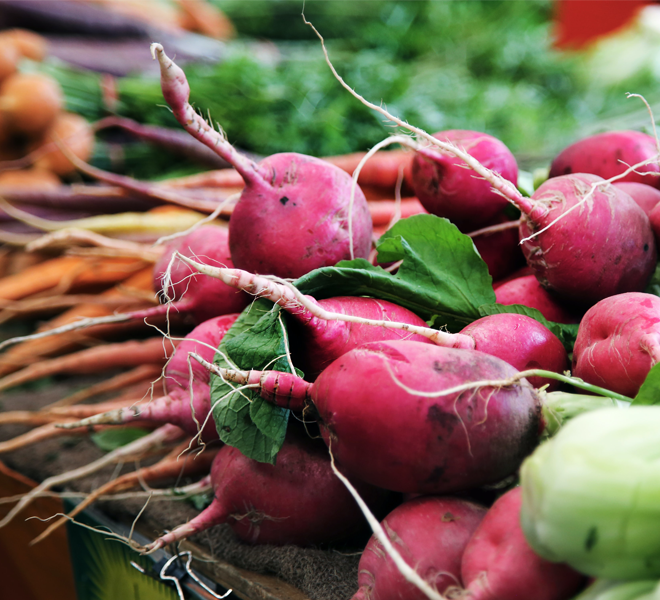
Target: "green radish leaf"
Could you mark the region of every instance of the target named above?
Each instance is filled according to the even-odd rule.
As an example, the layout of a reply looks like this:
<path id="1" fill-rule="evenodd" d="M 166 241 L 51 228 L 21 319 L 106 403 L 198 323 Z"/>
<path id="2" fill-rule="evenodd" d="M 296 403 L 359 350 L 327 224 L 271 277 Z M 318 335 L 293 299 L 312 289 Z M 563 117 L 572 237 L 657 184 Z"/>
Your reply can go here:
<path id="1" fill-rule="evenodd" d="M 215 423 L 221 440 L 228 444 L 236 447 L 249 457 L 262 462 L 274 463 L 277 454 L 284 440 L 288 419 L 289 411 L 265 402 L 256 392 L 246 389 L 239 392 L 233 391 L 238 386 L 223 382 L 219 376 L 211 375 L 211 398 Z M 262 299 L 254 302 L 245 310 L 223 339 L 214 363 L 225 368 L 252 369 L 272 369 L 290 372 L 289 364 L 286 358 L 286 319 L 280 309 L 271 302 Z"/>
<path id="2" fill-rule="evenodd" d="M 403 261 L 396 274 L 392 274 L 363 260 L 343 261 L 336 266 L 318 269 L 296 281 L 295 285 L 302 291 L 318 299 L 340 295 L 369 296 L 391 301 L 409 309 L 428 321 L 433 320 L 437 326 L 445 326 L 451 331 L 457 331 L 481 316 L 478 309 L 483 304 L 495 304 L 495 296 L 487 266 L 479 255 L 471 239 L 462 233 L 449 220 L 430 215 L 416 215 L 399 221 L 381 237 L 377 245 L 379 262 Z"/>
<path id="3" fill-rule="evenodd" d="M 568 352 L 572 351 L 578 331 L 578 324 L 565 324 L 548 321 L 537 309 L 521 305 L 512 305 L 489 304 L 479 307 L 480 316 L 486 316 L 496 314 L 510 313 L 528 316 L 535 319 L 549 329 L 562 343 Z"/>
<path id="4" fill-rule="evenodd" d="M 91 440 L 102 450 L 109 452 L 126 445 L 148 434 L 150 431 L 139 428 L 120 428 L 122 429 L 111 428 L 95 433 L 90 436 Z"/>
<path id="5" fill-rule="evenodd" d="M 652 367 L 640 389 L 633 401 L 632 405 L 653 405 L 660 404 L 660 362 Z"/>

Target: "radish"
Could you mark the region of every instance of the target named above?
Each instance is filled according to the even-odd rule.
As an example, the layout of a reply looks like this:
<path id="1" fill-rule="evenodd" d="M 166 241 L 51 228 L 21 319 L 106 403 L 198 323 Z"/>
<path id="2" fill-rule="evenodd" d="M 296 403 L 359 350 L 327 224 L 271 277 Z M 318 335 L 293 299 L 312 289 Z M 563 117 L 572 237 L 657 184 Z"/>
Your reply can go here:
<path id="1" fill-rule="evenodd" d="M 654 158 L 659 154 L 655 139 L 651 136 L 637 131 L 612 131 L 591 136 L 578 141 L 566 148 L 553 160 L 549 174 L 550 178 L 576 173 L 590 173 L 606 179 L 623 174 L 630 166 Z M 652 162 L 625 175 L 619 182 L 636 182 L 658 187 L 659 183 L 660 166 L 657 162 Z"/>
<path id="2" fill-rule="evenodd" d="M 520 203 L 523 213 L 520 229 L 523 251 L 538 280 L 547 289 L 579 306 L 589 306 L 606 297 L 625 292 L 640 291 L 644 289 L 656 266 L 656 246 L 648 218 L 643 211 L 630 197 L 596 175 L 575 174 L 553 178 L 541 185 L 530 199 Z"/>
<path id="3" fill-rule="evenodd" d="M 146 547 L 148 553 L 193 535 L 221 523 L 228 523 L 239 538 L 253 544 L 292 544 L 307 546 L 339 539 L 360 529 L 364 521 L 362 513 L 350 494 L 332 471 L 326 448 L 299 434 L 285 439 L 275 465 L 261 463 L 247 458 L 238 449 L 227 446 L 221 448 L 213 463 L 210 477 L 214 491 L 214 499 L 210 506 L 191 521 L 172 530 Z M 382 504 L 386 497 L 382 491 L 360 482 L 358 486 L 361 495 L 372 505 Z"/>
<path id="4" fill-rule="evenodd" d="M 621 182 L 617 181 L 613 185 L 619 189 L 630 195 L 649 217 L 654 207 L 660 203 L 660 190 L 644 183 L 630 182 Z"/>
<path id="5" fill-rule="evenodd" d="M 165 252 L 154 267 L 154 289 L 162 290 L 160 295 L 175 301 L 170 307 L 176 311 L 190 314 L 196 323 L 201 323 L 221 314 L 240 312 L 247 306 L 250 300 L 249 296 L 222 282 L 212 278 L 201 276 L 182 261 L 175 260 L 166 280 L 164 278 L 175 251 L 213 265 L 229 267 L 233 266 L 229 253 L 227 228 L 207 225 L 192 231 L 185 236 L 177 238 L 168 244 Z"/>
<path id="6" fill-rule="evenodd" d="M 473 503 L 455 498 L 422 497 L 404 503 L 395 509 L 383 520 L 382 525 L 396 548 L 403 557 L 432 588 L 444 595 L 451 588 L 460 587 L 461 557 L 470 537 L 486 513 L 486 509 Z M 425 600 L 426 595 L 404 578 L 375 536 L 371 537 L 360 559 L 358 581 L 359 589 L 351 600 Z"/>
<path id="7" fill-rule="evenodd" d="M 345 354 L 329 365 L 312 385 L 292 374 L 272 371 L 236 371 L 214 368 L 225 380 L 256 388 L 265 399 L 279 406 L 316 415 L 324 438 L 338 462 L 354 477 L 393 491 L 420 493 L 448 493 L 500 480 L 516 471 L 522 459 L 536 446 L 541 429 L 540 400 L 533 387 L 525 379 L 505 387 L 488 387 L 488 381 L 512 377 L 517 371 L 502 360 L 477 351 L 446 348 L 410 341 L 385 341 L 366 344 Z M 469 382 L 484 382 L 478 389 L 452 389 Z"/>
<path id="8" fill-rule="evenodd" d="M 152 54 L 160 63 L 162 93 L 177 119 L 191 135 L 213 149 L 239 172 L 245 182 L 245 187 L 234 209 L 230 223 L 229 240 L 232 260 L 237 267 L 253 272 L 291 278 L 299 277 L 318 267 L 331 266 L 343 259 L 358 257 L 367 258 L 371 247 L 372 223 L 365 197 L 357 187 L 353 190 L 351 177 L 339 168 L 319 159 L 293 153 L 276 154 L 257 164 L 237 152 L 227 141 L 199 116 L 188 102 L 190 90 L 183 71 L 166 56 L 161 44 L 152 44 Z"/>
<path id="9" fill-rule="evenodd" d="M 500 358 L 519 370 L 542 369 L 560 373 L 568 369 L 568 356 L 562 343 L 549 329 L 534 319 L 524 315 L 508 313 L 490 315 L 477 320 L 463 329 L 460 333 L 471 337 L 475 342 L 474 349 Z M 554 390 L 560 385 L 558 381 L 537 377 L 530 377 L 529 382 L 537 388 L 547 384 L 550 390 Z"/>
<path id="10" fill-rule="evenodd" d="M 419 148 L 412 163 L 412 184 L 415 194 L 426 209 L 432 214 L 448 218 L 463 231 L 469 231 L 482 226 L 495 219 L 507 205 L 507 199 L 493 192 L 488 181 L 475 177 L 473 173 L 459 157 L 441 154 L 433 148 Z M 505 179 L 515 184 L 518 176 L 518 170 L 515 158 L 503 142 L 485 133 L 463 130 L 449 130 L 432 134 L 438 139 L 455 145 L 463 149 L 487 168 L 500 174 Z"/>
<path id="11" fill-rule="evenodd" d="M 214 318 L 205 322 L 194 329 L 178 347 L 165 369 L 165 385 L 167 394 L 143 405 L 134 405 L 87 418 L 80 421 L 61 425 L 64 429 L 76 428 L 84 425 L 129 423 L 135 421 L 150 421 L 161 424 L 170 423 L 178 426 L 189 434 L 195 435 L 199 433 L 204 443 L 217 440 L 218 436 L 213 419 L 208 418 L 211 408 L 208 370 L 195 361 L 189 361 L 189 354 L 194 353 L 209 361 L 213 360 L 216 350 L 225 334 L 237 318 L 237 313 Z"/>
<path id="12" fill-rule="evenodd" d="M 463 583 L 467 591 L 466 597 L 475 600 L 567 600 L 575 595 L 587 581 L 585 577 L 564 564 L 551 562 L 538 556 L 527 543 L 520 524 L 521 488 L 517 487 L 502 495 L 486 514 L 469 541 L 462 556 L 461 573 Z"/>
<path id="13" fill-rule="evenodd" d="M 518 304 L 537 309 L 549 321 L 560 323 L 577 323 L 580 319 L 579 313 L 565 307 L 549 292 L 542 286 L 534 275 L 526 275 L 506 282 L 495 288 L 496 302 L 503 305 L 513 305 Z"/>
<path id="14" fill-rule="evenodd" d="M 580 324 L 574 349 L 572 370 L 574 375 L 584 380 L 630 397 L 634 397 L 651 369 L 660 359 L 660 297 L 644 293 L 626 293 L 604 299 L 587 311 Z"/>

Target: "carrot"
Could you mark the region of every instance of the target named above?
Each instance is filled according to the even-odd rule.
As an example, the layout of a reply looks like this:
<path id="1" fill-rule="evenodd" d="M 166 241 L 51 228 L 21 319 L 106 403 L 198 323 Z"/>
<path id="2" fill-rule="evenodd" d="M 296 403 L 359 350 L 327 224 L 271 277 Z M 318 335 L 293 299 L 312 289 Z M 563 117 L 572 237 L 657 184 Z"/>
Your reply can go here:
<path id="1" fill-rule="evenodd" d="M 17 50 L 19 55 L 34 61 L 42 61 L 45 57 L 47 53 L 47 40 L 42 36 L 26 29 L 15 28 L 0 32 L 0 46 L 13 45 Z M 10 41 L 10 45 L 5 43 Z"/>
<path id="2" fill-rule="evenodd" d="M 141 341 L 130 341 L 113 344 L 106 344 L 90 348 L 71 354 L 46 361 L 37 362 L 15 373 L 0 379 L 0 391 L 31 381 L 58 374 L 90 374 L 132 366 L 136 364 L 165 364 L 167 356 L 172 350 L 172 344 L 165 342 L 161 336 Z"/>
<path id="3" fill-rule="evenodd" d="M 235 169 L 220 169 L 182 177 L 168 179 L 164 181 L 168 186 L 174 188 L 228 188 L 234 193 L 240 192 L 244 186 L 244 182 L 242 178 Z"/>
<path id="4" fill-rule="evenodd" d="M 10 452 L 49 439 L 71 435 L 88 435 L 95 432 L 101 431 L 110 427 L 117 427 L 117 425 L 107 426 L 88 426 L 71 429 L 64 429 L 59 426 L 63 423 L 74 422 L 74 419 L 61 419 L 56 422 L 51 422 L 6 441 L 0 443 L 0 454 Z M 131 427 L 142 427 L 146 428 L 153 427 L 153 423 L 141 422 L 131 423 Z"/>
<path id="5" fill-rule="evenodd" d="M 53 172 L 40 168 L 31 168 L 29 169 L 19 169 L 0 173 L 0 186 L 6 186 L 14 188 L 26 188 L 32 190 L 36 189 L 45 190 L 55 189 L 61 185 L 59 178 Z"/>
<path id="6" fill-rule="evenodd" d="M 414 154 L 405 150 L 394 150 L 377 153 L 366 162 L 359 175 L 358 184 L 363 185 L 390 188 L 395 188 L 399 175 L 400 169 L 409 169 Z M 353 153 L 339 156 L 321 157 L 326 161 L 337 166 L 350 174 L 354 172 L 360 162 L 364 157 L 366 153 Z"/>
<path id="7" fill-rule="evenodd" d="M 17 300 L 50 289 L 62 287 L 62 282 L 66 283 L 68 288 L 76 288 L 91 284 L 110 284 L 119 282 L 127 278 L 137 270 L 145 266 L 143 262 L 135 259 L 117 258 L 92 259 L 80 257 L 59 257 L 34 266 L 14 275 L 0 279 L 0 299 L 7 300 Z"/>
<path id="8" fill-rule="evenodd" d="M 113 331 L 117 330 L 118 325 L 102 325 L 83 331 L 74 331 L 50 337 L 24 342 L 8 350 L 0 356 L 0 376 L 3 376 L 44 357 L 62 353 L 87 344 L 96 337 L 102 337 Z M 147 268 L 136 273 L 124 282 L 101 294 L 105 298 L 130 298 L 145 292 L 152 292 L 152 268 Z M 64 313 L 37 330 L 41 332 L 75 322 L 83 318 L 92 318 L 112 315 L 112 310 L 100 304 L 83 304 Z M 133 308 L 139 308 L 147 305 L 144 300 L 138 297 Z M 124 325 L 132 328 L 143 323 L 134 322 Z"/>
<path id="9" fill-rule="evenodd" d="M 156 364 L 143 364 L 127 372 L 121 373 L 109 379 L 74 393 L 48 406 L 43 410 L 48 410 L 73 405 L 103 393 L 113 392 L 129 386 L 127 393 L 135 395 L 137 393 L 138 397 L 143 397 L 144 393 L 140 396 L 139 391 L 149 389 L 153 381 L 157 379 L 162 373 L 162 365 Z"/>
<path id="10" fill-rule="evenodd" d="M 126 490 L 147 481 L 158 481 L 201 473 L 210 472 L 211 465 L 219 449 L 215 448 L 210 448 L 193 458 L 188 455 L 181 460 L 180 456 L 190 444 L 189 439 L 176 447 L 159 462 L 149 467 L 144 467 L 110 481 L 98 488 L 80 503 L 65 517 L 60 518 L 48 527 L 43 533 L 33 540 L 32 544 L 37 543 L 49 535 L 68 520 L 74 517 L 102 496 L 111 492 L 118 492 Z"/>
<path id="11" fill-rule="evenodd" d="M 91 126 L 84 118 L 79 115 L 71 113 L 61 113 L 44 133 L 43 137 L 28 148 L 29 152 L 34 154 L 33 163 L 36 168 L 50 171 L 60 176 L 66 176 L 76 171 L 74 166 L 52 142 L 56 139 L 63 140 L 71 151 L 82 160 L 89 160 L 94 146 L 94 134 Z"/>
<path id="12" fill-rule="evenodd" d="M 15 73 L 4 80 L 0 86 L 0 110 L 7 119 L 8 125 L 13 132 L 32 136 L 41 135 L 54 121 L 57 115 L 61 111 L 63 103 L 63 97 L 61 89 L 57 81 L 48 76 L 37 73 L 33 74 Z"/>
<path id="13" fill-rule="evenodd" d="M 396 200 L 381 200 L 377 201 L 370 201 L 368 205 L 372 218 L 373 223 L 375 227 L 388 225 L 397 212 L 396 204 Z M 404 198 L 400 204 L 400 218 L 404 218 L 418 214 L 426 214 L 427 212 L 423 207 L 417 198 Z"/>

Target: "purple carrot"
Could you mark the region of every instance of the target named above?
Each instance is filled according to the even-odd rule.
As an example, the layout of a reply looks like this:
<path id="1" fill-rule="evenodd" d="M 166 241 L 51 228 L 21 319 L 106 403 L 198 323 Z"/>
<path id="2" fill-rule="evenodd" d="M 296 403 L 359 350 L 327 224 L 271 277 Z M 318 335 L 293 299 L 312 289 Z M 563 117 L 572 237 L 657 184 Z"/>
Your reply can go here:
<path id="1" fill-rule="evenodd" d="M 228 162 L 220 157 L 212 150 L 183 131 L 157 126 L 141 124 L 131 119 L 114 116 L 110 116 L 99 121 L 93 126 L 96 131 L 111 128 L 118 128 L 141 140 L 157 145 L 171 152 L 214 169 L 223 169 L 231 166 Z"/>

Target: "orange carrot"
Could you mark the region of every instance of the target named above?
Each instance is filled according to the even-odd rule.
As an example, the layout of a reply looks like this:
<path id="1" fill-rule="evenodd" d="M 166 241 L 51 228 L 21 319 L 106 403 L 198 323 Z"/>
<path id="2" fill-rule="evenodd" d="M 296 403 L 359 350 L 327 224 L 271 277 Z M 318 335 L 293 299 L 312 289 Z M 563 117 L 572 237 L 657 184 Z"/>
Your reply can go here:
<path id="1" fill-rule="evenodd" d="M 66 256 L 55 258 L 24 270 L 14 275 L 0 279 L 0 299 L 9 300 L 17 300 L 46 290 L 61 288 L 63 283 L 70 288 L 75 288 L 91 284 L 113 284 L 124 280 L 146 265 L 142 261 L 129 258 L 95 258 Z"/>
<path id="2" fill-rule="evenodd" d="M 125 328 L 132 329 L 145 326 L 141 321 L 118 325 L 101 325 L 82 331 L 74 331 L 50 337 L 24 342 L 9 349 L 0 356 L 0 377 L 48 356 L 60 354 L 88 344 L 93 340 Z M 100 295 L 106 298 L 135 298 L 135 304 L 130 308 L 137 309 L 152 305 L 140 297 L 145 292 L 152 292 L 153 268 L 147 268 L 136 273 L 120 284 Z M 77 321 L 83 318 L 92 318 L 112 315 L 112 310 L 101 304 L 83 304 L 65 312 L 38 329 L 38 331 L 44 331 Z"/>
<path id="3" fill-rule="evenodd" d="M 381 200 L 379 201 L 373 201 L 368 204 L 374 226 L 379 226 L 388 225 L 397 212 L 397 203 L 393 200 Z M 418 214 L 428 214 L 417 198 L 406 198 L 401 200 L 400 207 L 400 218 L 404 218 Z"/>
<path id="4" fill-rule="evenodd" d="M 62 108 L 63 102 L 62 90 L 56 80 L 48 76 L 37 73 L 33 74 L 15 73 L 4 80 L 0 86 L 0 110 L 7 119 L 8 125 L 13 132 L 33 136 L 41 135 L 53 122 Z"/>
<path id="5" fill-rule="evenodd" d="M 358 184 L 362 185 L 393 189 L 396 185 L 399 175 L 400 168 L 408 169 L 413 157 L 413 153 L 403 150 L 392 150 L 377 153 L 366 162 L 360 173 Z M 347 172 L 352 174 L 366 153 L 354 153 L 345 155 L 326 157 L 322 158 Z"/>
<path id="6" fill-rule="evenodd" d="M 17 372 L 0 379 L 0 391 L 31 381 L 58 374 L 92 374 L 140 364 L 165 364 L 167 355 L 171 355 L 173 343 L 165 342 L 161 336 L 141 341 L 131 341 L 97 346 L 50 360 L 37 362 Z"/>

